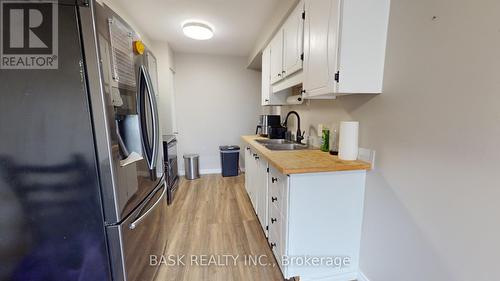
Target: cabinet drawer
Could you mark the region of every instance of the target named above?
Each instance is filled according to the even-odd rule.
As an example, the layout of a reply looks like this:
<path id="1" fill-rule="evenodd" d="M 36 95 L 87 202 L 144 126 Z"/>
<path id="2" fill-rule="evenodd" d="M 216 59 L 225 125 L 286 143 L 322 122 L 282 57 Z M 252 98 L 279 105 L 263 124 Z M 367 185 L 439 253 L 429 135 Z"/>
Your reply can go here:
<path id="1" fill-rule="evenodd" d="M 280 211 L 280 213 L 282 213 L 282 209 L 284 197 L 283 196 L 283 192 L 279 185 L 278 185 L 274 183 L 269 183 L 269 202 L 270 208 L 273 207 Z"/>
<path id="2" fill-rule="evenodd" d="M 268 223 L 269 227 L 269 231 L 275 230 L 281 232 L 283 220 L 283 215 L 282 217 L 281 213 L 276 207 L 272 206 L 269 209 L 269 219 Z"/>
<path id="3" fill-rule="evenodd" d="M 285 216 L 287 212 L 288 191 L 287 190 L 288 182 L 287 184 L 288 177 L 279 173 L 272 168 L 270 168 L 269 185 L 268 183 L 269 189 L 269 206 L 275 207 L 279 210 L 280 214 Z"/>
<path id="4" fill-rule="evenodd" d="M 273 230 L 269 232 L 269 244 L 275 257 L 279 267 L 283 272 L 282 257 L 282 251 L 283 253 L 282 247 L 282 243 L 281 236 L 279 232 L 280 231 L 277 231 Z"/>
<path id="5" fill-rule="evenodd" d="M 286 251 L 286 231 L 287 223 L 285 217 L 281 215 L 280 211 L 276 207 L 271 207 L 269 211 L 270 214 L 268 223 L 269 225 L 269 242 L 270 242 L 277 260 L 281 263 L 283 255 L 285 255 Z M 280 263 L 280 267 L 283 271 L 283 269 Z M 275 244 L 274 248 L 272 243 L 276 243 Z"/>
<path id="6" fill-rule="evenodd" d="M 274 256 L 275 256 L 279 266 L 283 273 L 285 273 L 284 268 L 282 263 L 283 259 L 283 256 L 287 255 L 286 254 L 286 238 L 283 226 L 285 226 L 285 224 L 284 223 L 280 223 L 280 227 L 270 228 L 269 235 L 269 240 L 270 246 L 272 249 Z"/>

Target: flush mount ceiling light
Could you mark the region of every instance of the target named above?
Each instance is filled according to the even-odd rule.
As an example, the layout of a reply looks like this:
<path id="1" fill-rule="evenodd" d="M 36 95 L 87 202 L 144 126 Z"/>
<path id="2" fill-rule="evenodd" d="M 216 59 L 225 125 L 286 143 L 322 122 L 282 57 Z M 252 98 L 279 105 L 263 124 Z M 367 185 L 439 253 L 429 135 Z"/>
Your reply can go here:
<path id="1" fill-rule="evenodd" d="M 213 28 L 207 24 L 199 22 L 195 22 L 191 21 L 190 22 L 186 22 L 182 25 L 183 31 L 184 34 L 188 37 L 197 40 L 207 40 L 212 38 L 214 34 L 213 32 Z"/>

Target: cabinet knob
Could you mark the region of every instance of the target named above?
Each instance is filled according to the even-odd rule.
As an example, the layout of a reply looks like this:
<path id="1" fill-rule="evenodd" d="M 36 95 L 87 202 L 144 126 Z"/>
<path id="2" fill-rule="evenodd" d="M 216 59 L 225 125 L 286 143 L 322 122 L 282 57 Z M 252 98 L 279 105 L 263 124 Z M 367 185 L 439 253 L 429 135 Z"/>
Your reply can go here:
<path id="1" fill-rule="evenodd" d="M 278 77 L 281 77 L 281 73 L 278 73 Z"/>
<path id="2" fill-rule="evenodd" d="M 257 153 L 256 155 L 254 152 L 253 157 L 257 157 Z"/>
<path id="3" fill-rule="evenodd" d="M 254 156 L 255 160 L 261 159 L 258 157 L 260 156 L 255 156 L 255 158 Z"/>
<path id="4" fill-rule="evenodd" d="M 306 92 L 306 90 L 304 88 L 301 92 L 301 93 L 305 94 Z"/>
<path id="5" fill-rule="evenodd" d="M 271 200 L 272 198 L 272 202 L 273 202 L 277 201 L 277 197 L 272 197 Z"/>
<path id="6" fill-rule="evenodd" d="M 271 218 L 271 223 L 273 224 L 278 220 L 276 218 Z"/>
<path id="7" fill-rule="evenodd" d="M 246 150 L 250 150 L 250 147 L 246 147 Z"/>
<path id="8" fill-rule="evenodd" d="M 285 72 L 283 69 L 282 74 L 286 74 L 286 70 Z"/>
<path id="9" fill-rule="evenodd" d="M 269 99 L 265 99 L 265 102 L 269 102 Z"/>
<path id="10" fill-rule="evenodd" d="M 278 181 L 278 178 L 272 177 L 272 183 L 274 183 Z"/>
<path id="11" fill-rule="evenodd" d="M 275 246 L 276 248 L 276 242 L 275 244 L 274 242 L 270 244 L 272 250 Z"/>

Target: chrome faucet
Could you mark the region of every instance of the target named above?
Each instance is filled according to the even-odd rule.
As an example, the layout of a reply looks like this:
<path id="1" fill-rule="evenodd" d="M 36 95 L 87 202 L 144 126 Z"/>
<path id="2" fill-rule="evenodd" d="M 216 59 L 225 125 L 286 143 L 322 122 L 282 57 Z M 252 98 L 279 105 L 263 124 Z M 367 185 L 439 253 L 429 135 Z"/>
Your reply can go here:
<path id="1" fill-rule="evenodd" d="M 295 111 L 290 111 L 287 115 L 283 124 L 283 128 L 284 126 L 287 130 L 288 132 L 287 122 L 290 115 L 293 114 L 297 117 L 297 126 L 296 141 L 297 143 L 301 143 L 301 142 L 304 138 L 305 131 L 304 133 L 301 132 L 300 123 L 300 118 L 299 114 Z"/>

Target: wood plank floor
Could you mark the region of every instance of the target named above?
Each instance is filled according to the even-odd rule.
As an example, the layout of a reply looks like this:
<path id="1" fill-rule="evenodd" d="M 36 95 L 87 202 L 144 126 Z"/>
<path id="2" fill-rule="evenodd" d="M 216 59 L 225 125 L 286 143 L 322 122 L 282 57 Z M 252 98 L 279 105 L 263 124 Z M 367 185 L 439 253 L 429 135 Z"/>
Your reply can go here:
<path id="1" fill-rule="evenodd" d="M 168 241 L 164 257 L 184 255 L 183 262 L 176 265 L 160 265 L 156 281 L 228 281 L 232 280 L 251 281 L 265 281 L 284 280 L 265 238 L 244 187 L 244 176 L 225 178 L 218 174 L 213 175 L 205 175 L 200 179 L 190 181 L 182 179 L 173 204 L 167 210 Z M 248 259 L 260 257 L 261 264 L 256 264 Z M 210 258 L 217 259 L 217 264 L 210 263 Z M 201 262 L 207 258 L 209 262 Z"/>

